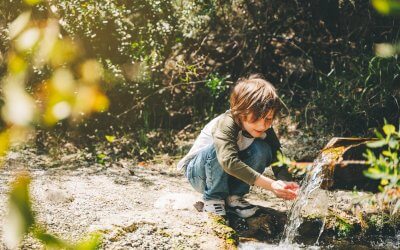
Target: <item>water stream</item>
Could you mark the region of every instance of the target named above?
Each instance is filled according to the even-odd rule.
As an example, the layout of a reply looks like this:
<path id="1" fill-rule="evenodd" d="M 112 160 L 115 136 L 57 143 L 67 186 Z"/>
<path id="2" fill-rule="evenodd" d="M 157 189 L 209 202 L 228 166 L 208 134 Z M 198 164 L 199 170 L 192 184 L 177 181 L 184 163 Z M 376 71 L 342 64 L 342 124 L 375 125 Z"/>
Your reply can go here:
<path id="1" fill-rule="evenodd" d="M 297 198 L 293 204 L 289 213 L 288 214 L 288 219 L 279 245 L 283 247 L 292 245 L 296 236 L 298 232 L 299 227 L 303 221 L 303 217 L 302 214 L 307 206 L 313 204 L 309 204 L 312 196 L 315 196 L 317 190 L 320 190 L 321 185 L 324 180 L 324 168 L 337 158 L 338 154 L 337 150 L 331 150 L 324 152 L 314 161 L 311 171 L 307 175 L 302 182 L 300 190 Z M 317 211 L 321 214 L 327 214 L 328 205 L 328 201 L 317 200 L 316 202 L 319 203 L 319 208 L 325 211 Z M 324 218 L 316 243 L 317 243 L 323 231 L 325 222 L 325 218 Z M 328 196 L 325 190 L 321 196 L 329 197 Z"/>

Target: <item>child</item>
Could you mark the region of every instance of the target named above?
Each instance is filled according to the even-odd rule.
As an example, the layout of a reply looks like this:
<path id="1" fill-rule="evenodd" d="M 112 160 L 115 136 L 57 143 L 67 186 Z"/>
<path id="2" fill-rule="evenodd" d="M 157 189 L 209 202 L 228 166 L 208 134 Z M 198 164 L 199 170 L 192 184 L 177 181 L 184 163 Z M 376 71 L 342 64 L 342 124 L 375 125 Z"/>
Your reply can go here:
<path id="1" fill-rule="evenodd" d="M 246 79 L 240 79 L 230 95 L 230 110 L 210 121 L 203 129 L 189 152 L 178 164 L 178 168 L 183 168 L 188 179 L 195 190 L 203 193 L 204 205 L 204 210 L 222 216 L 226 216 L 225 204 L 242 218 L 247 218 L 255 214 L 258 208 L 248 203 L 242 196 L 248 193 L 251 185 L 256 185 L 271 191 L 278 197 L 291 200 L 297 197 L 298 184 L 292 182 L 276 181 L 262 175 L 266 167 L 275 161 L 277 152 L 280 148 L 280 144 L 274 131 L 271 126 L 275 116 L 279 111 L 281 103 L 274 87 L 258 75 L 253 75 Z M 281 174 L 274 170 L 275 175 Z"/>

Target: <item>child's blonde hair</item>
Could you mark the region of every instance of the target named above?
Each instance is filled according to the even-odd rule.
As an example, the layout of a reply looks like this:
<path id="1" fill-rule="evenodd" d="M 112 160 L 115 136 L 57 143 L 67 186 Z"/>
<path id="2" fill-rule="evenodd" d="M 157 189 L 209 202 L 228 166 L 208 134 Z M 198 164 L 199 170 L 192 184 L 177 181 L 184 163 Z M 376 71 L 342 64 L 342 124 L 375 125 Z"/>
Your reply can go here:
<path id="1" fill-rule="evenodd" d="M 272 84 L 262 78 L 262 76 L 258 74 L 252 74 L 247 78 L 239 79 L 236 85 L 233 89 L 230 96 L 230 106 L 231 112 L 236 123 L 241 126 L 241 122 L 247 115 L 252 114 L 252 120 L 255 121 L 261 118 L 265 118 L 273 110 L 274 115 L 278 113 L 281 107 L 281 101 L 278 96 L 276 90 Z"/>

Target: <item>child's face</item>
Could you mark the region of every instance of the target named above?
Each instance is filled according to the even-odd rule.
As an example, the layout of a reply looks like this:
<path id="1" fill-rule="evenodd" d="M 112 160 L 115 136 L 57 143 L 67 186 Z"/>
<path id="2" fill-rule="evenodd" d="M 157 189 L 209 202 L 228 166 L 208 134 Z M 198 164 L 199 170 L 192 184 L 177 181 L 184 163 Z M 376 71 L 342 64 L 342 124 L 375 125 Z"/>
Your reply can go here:
<path id="1" fill-rule="evenodd" d="M 245 119 L 243 119 L 242 124 L 243 128 L 252 136 L 256 138 L 261 137 L 265 131 L 271 127 L 274 117 L 274 112 L 272 111 L 268 113 L 268 115 L 264 118 L 260 118 L 256 120 L 253 119 L 253 114 L 250 114 L 245 117 Z"/>

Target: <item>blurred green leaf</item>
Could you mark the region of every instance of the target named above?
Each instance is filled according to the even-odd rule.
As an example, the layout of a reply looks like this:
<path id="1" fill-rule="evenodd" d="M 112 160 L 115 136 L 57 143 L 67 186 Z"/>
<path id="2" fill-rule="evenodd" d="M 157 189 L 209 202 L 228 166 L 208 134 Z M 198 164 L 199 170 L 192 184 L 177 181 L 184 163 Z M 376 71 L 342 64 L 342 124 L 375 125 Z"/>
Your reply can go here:
<path id="1" fill-rule="evenodd" d="M 26 11 L 19 15 L 9 26 L 9 35 L 10 39 L 13 39 L 26 27 L 30 20 L 31 13 L 30 11 Z"/>
<path id="2" fill-rule="evenodd" d="M 369 149 L 366 150 L 366 156 L 365 154 L 366 158 L 367 158 L 371 161 L 376 159 L 376 158 L 373 152 Z"/>
<path id="3" fill-rule="evenodd" d="M 42 228 L 41 227 L 37 227 L 33 232 L 34 236 L 42 242 L 46 247 L 46 249 L 64 249 L 69 248 L 69 244 L 55 236 L 48 233 Z"/>
<path id="4" fill-rule="evenodd" d="M 17 177 L 15 181 L 11 185 L 11 191 L 9 195 L 10 203 L 17 206 L 21 215 L 24 219 L 26 227 L 25 229 L 27 233 L 28 228 L 32 226 L 35 222 L 34 216 L 32 211 L 30 198 L 29 191 L 29 186 L 31 179 L 27 174 L 22 174 Z"/>
<path id="5" fill-rule="evenodd" d="M 8 68 L 10 73 L 14 74 L 18 74 L 24 72 L 27 68 L 27 64 L 24 59 L 17 55 L 13 53 L 12 55 L 11 53 L 8 59 Z"/>
<path id="6" fill-rule="evenodd" d="M 390 148 L 394 149 L 398 148 L 399 142 L 397 139 L 391 138 L 390 137 L 388 144 Z"/>
<path id="7" fill-rule="evenodd" d="M 101 164 L 104 164 L 105 162 L 106 157 L 107 159 L 107 155 L 103 153 L 99 153 L 98 155 L 97 153 L 96 160 L 97 162 Z"/>
<path id="8" fill-rule="evenodd" d="M 101 242 L 101 234 L 97 233 L 92 234 L 88 239 L 85 239 L 75 245 L 73 245 L 68 242 L 61 239 L 56 236 L 49 233 L 42 227 L 36 224 L 33 211 L 32 212 L 29 190 L 30 177 L 26 174 L 22 174 L 17 177 L 15 181 L 11 183 L 11 190 L 9 194 L 9 213 L 5 220 L 4 231 L 5 243 L 8 248 L 12 249 L 16 248 L 26 233 L 32 232 L 35 237 L 43 243 L 46 249 L 60 249 L 83 250 L 87 250 L 98 249 Z"/>
<path id="9" fill-rule="evenodd" d="M 218 74 L 211 74 L 208 77 L 207 81 L 206 79 L 206 85 L 210 90 L 213 96 L 214 96 L 217 98 L 223 94 L 228 88 L 229 86 L 225 83 L 227 78 L 231 77 L 229 75 L 224 77 L 223 77 Z"/>
<path id="10" fill-rule="evenodd" d="M 37 4 L 43 1 L 41 0 L 24 0 L 25 4 L 26 2 L 27 4 L 32 6 Z"/>
<path id="11" fill-rule="evenodd" d="M 49 59 L 52 66 L 54 67 L 58 67 L 72 62 L 78 57 L 79 53 L 81 53 L 80 48 L 75 42 L 67 38 L 64 38 L 66 39 L 56 41 L 49 55 Z"/>
<path id="12" fill-rule="evenodd" d="M 372 179 L 376 179 L 387 178 L 388 176 L 387 174 L 383 172 L 376 168 L 368 168 L 368 170 L 364 171 L 364 175 Z"/>
<path id="13" fill-rule="evenodd" d="M 399 133 L 393 125 L 389 124 L 388 125 L 385 119 L 385 124 L 382 129 L 386 135 L 387 135 L 385 139 L 381 139 L 367 144 L 367 146 L 372 148 L 376 148 L 383 147 L 377 152 L 375 149 L 373 153 L 369 148 L 364 155 L 367 159 L 368 164 L 370 167 L 363 172 L 366 177 L 373 179 L 380 180 L 380 184 L 378 188 L 381 193 L 387 198 L 384 199 L 399 199 L 399 192 L 397 191 L 400 186 L 399 177 L 400 169 L 399 160 Z M 378 152 L 379 156 L 375 156 Z"/>
<path id="14" fill-rule="evenodd" d="M 99 249 L 100 247 L 102 237 L 100 233 L 93 233 L 90 237 L 75 245 L 73 249 L 76 250 L 92 250 Z"/>
<path id="15" fill-rule="evenodd" d="M 396 53 L 396 47 L 391 44 L 385 43 L 381 43 L 379 44 L 375 44 L 374 48 L 375 52 L 375 53 L 378 57 L 387 58 L 395 55 Z"/>
<path id="16" fill-rule="evenodd" d="M 8 130 L 7 130 L 0 133 L 0 156 L 4 156 L 9 148 L 10 144 L 10 135 Z"/>
<path id="17" fill-rule="evenodd" d="M 385 140 L 377 140 L 379 141 L 375 141 L 373 142 L 367 143 L 367 146 L 371 148 L 377 148 L 381 147 L 388 144 L 387 143 Z"/>
<path id="18" fill-rule="evenodd" d="M 35 100 L 30 94 L 26 92 L 23 86 L 17 77 L 13 78 L 3 84 L 2 89 L 3 97 L 4 95 L 5 104 L 2 108 L 2 118 L 9 123 L 21 126 L 28 126 L 33 120 L 35 116 L 36 106 Z"/>
<path id="19" fill-rule="evenodd" d="M 383 126 L 383 130 L 386 135 L 389 135 L 393 134 L 396 130 L 395 126 L 391 124 L 387 124 Z"/>
<path id="20" fill-rule="evenodd" d="M 80 250 L 92 250 L 99 249 L 99 247 L 101 243 L 101 237 L 102 237 L 100 233 L 95 233 L 91 234 L 88 238 L 84 239 L 79 242 L 75 244 L 72 244 L 59 238 L 58 237 L 48 233 L 41 227 L 36 227 L 33 232 L 34 236 L 41 241 L 44 245 L 46 249 L 57 249 Z"/>
<path id="21" fill-rule="evenodd" d="M 395 15 L 400 14 L 400 2 L 395 0 L 372 0 L 372 4 L 377 11 L 384 15 Z"/>
<path id="22" fill-rule="evenodd" d="M 385 186 L 389 184 L 389 181 L 386 179 L 382 179 L 380 183 L 382 186 Z"/>
<path id="23" fill-rule="evenodd" d="M 31 207 L 31 203 L 29 193 L 29 189 L 30 177 L 26 174 L 20 174 L 11 184 L 11 189 L 9 195 L 9 205 L 8 214 L 5 219 L 4 230 L 5 233 L 4 238 L 5 243 L 8 247 L 13 249 L 17 246 L 22 239 L 24 235 L 28 233 L 30 229 L 34 224 L 35 220 Z"/>
<path id="24" fill-rule="evenodd" d="M 377 138 L 385 140 L 384 139 L 386 138 L 381 134 L 383 133 L 380 133 L 376 128 L 374 132 L 376 134 Z"/>
<path id="25" fill-rule="evenodd" d="M 35 28 L 30 28 L 19 35 L 15 42 L 16 48 L 18 51 L 22 52 L 30 50 L 36 45 L 40 38 L 41 32 L 42 31 L 38 28 L 34 27 Z"/>
<path id="26" fill-rule="evenodd" d="M 115 141 L 116 137 L 115 136 L 107 135 L 104 137 L 108 140 L 107 141 L 111 143 Z"/>

